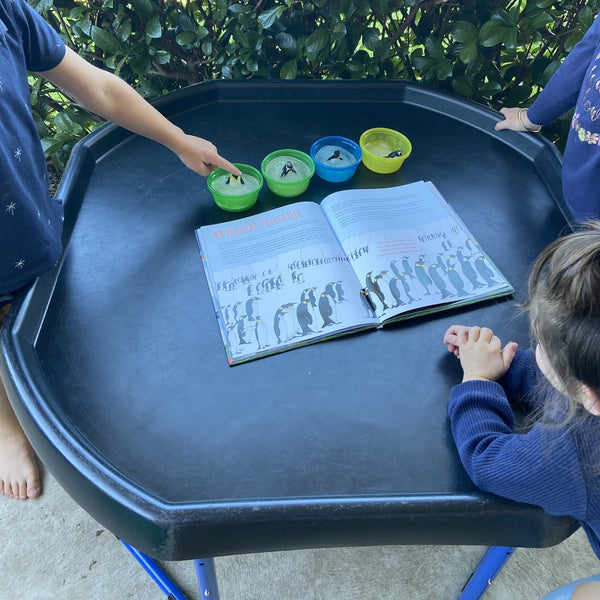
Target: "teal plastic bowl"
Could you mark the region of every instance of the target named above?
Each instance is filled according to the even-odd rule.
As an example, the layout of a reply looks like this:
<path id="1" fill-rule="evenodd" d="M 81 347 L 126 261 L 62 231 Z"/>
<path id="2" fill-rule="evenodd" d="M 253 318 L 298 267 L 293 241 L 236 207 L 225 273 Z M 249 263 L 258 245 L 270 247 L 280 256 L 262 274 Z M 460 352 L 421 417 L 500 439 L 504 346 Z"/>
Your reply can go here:
<path id="1" fill-rule="evenodd" d="M 291 197 L 298 196 L 306 190 L 315 171 L 314 162 L 310 156 L 302 151 L 290 149 L 281 149 L 268 154 L 261 163 L 261 170 L 268 187 L 275 194 L 282 197 Z"/>
<path id="2" fill-rule="evenodd" d="M 262 174 L 255 168 L 249 165 L 234 163 L 237 168 L 242 172 L 241 180 L 232 175 L 227 171 L 221 168 L 217 169 L 209 174 L 207 181 L 207 185 L 213 196 L 215 203 L 224 210 L 231 212 L 240 212 L 249 209 L 257 202 L 259 193 L 263 186 L 264 182 Z"/>

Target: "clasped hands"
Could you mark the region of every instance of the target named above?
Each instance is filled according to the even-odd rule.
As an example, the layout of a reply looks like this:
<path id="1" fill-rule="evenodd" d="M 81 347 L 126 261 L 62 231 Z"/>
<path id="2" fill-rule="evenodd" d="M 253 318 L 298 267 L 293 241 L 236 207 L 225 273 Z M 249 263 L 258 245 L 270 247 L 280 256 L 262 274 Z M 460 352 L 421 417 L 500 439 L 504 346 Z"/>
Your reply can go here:
<path id="1" fill-rule="evenodd" d="M 463 371 L 463 382 L 473 380 L 497 381 L 508 371 L 516 352 L 518 344 L 510 341 L 503 349 L 500 339 L 488 327 L 451 325 L 444 335 L 443 342 L 447 347 L 448 351 L 453 353 L 460 360 Z"/>

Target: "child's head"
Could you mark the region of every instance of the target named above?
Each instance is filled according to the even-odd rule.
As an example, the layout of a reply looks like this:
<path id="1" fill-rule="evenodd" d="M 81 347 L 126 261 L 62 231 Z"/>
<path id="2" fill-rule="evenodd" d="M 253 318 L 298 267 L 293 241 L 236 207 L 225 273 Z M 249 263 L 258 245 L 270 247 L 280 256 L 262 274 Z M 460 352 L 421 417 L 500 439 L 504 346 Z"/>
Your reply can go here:
<path id="1" fill-rule="evenodd" d="M 581 395 L 582 383 L 600 398 L 600 221 L 591 221 L 580 230 L 556 240 L 547 247 L 536 260 L 529 281 L 529 297 L 528 306 L 532 331 L 543 350 L 550 367 L 560 382 L 560 387 L 569 398 L 574 399 Z"/>

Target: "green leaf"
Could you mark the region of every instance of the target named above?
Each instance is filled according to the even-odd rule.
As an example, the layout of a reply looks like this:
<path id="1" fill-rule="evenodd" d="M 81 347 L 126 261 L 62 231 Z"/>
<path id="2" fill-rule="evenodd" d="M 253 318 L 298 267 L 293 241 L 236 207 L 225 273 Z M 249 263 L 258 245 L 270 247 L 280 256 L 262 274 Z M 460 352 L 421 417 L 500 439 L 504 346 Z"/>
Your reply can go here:
<path id="1" fill-rule="evenodd" d="M 579 26 L 585 30 L 589 29 L 593 23 L 594 17 L 591 7 L 587 4 L 579 11 L 578 18 Z"/>
<path id="2" fill-rule="evenodd" d="M 130 0 L 135 12 L 136 13 L 141 15 L 144 19 L 148 19 L 152 16 L 154 12 L 154 8 L 151 0 Z"/>
<path id="3" fill-rule="evenodd" d="M 432 57 L 437 60 L 442 60 L 445 56 L 445 52 L 443 47 L 440 41 L 436 38 L 429 36 L 425 42 L 425 46 L 427 50 Z"/>
<path id="4" fill-rule="evenodd" d="M 146 34 L 151 38 L 156 39 L 162 37 L 162 28 L 160 19 L 159 15 L 155 15 L 149 19 L 146 24 Z"/>
<path id="5" fill-rule="evenodd" d="M 482 96 L 487 97 L 491 97 L 501 91 L 502 87 L 499 82 L 495 81 L 488 81 L 478 88 L 478 93 Z"/>
<path id="6" fill-rule="evenodd" d="M 195 32 L 189 32 L 188 31 L 177 34 L 175 38 L 176 43 L 181 46 L 186 46 L 193 43 L 197 40 L 197 36 Z"/>
<path id="7" fill-rule="evenodd" d="M 380 42 L 380 34 L 375 28 L 369 27 L 363 32 L 362 39 L 363 44 L 367 49 L 372 51 L 376 49 Z"/>
<path id="8" fill-rule="evenodd" d="M 504 45 L 506 49 L 510 50 L 514 50 L 517 46 L 517 38 L 518 30 L 515 28 L 506 28 L 504 38 Z"/>
<path id="9" fill-rule="evenodd" d="M 432 58 L 417 55 L 412 58 L 411 63 L 417 70 L 421 71 L 425 71 L 434 66 L 435 62 Z"/>
<path id="10" fill-rule="evenodd" d="M 365 17 L 370 15 L 372 11 L 371 12 L 371 7 L 369 2 L 367 1 L 369 0 L 357 0 L 359 1 L 355 2 L 356 12 L 360 15 L 365 16 Z"/>
<path id="11" fill-rule="evenodd" d="M 248 38 L 244 32 L 240 27 L 236 27 L 234 30 L 233 35 L 234 39 L 241 44 L 242 47 L 249 48 L 250 46 L 250 42 L 249 44 Z"/>
<path id="12" fill-rule="evenodd" d="M 333 28 L 331 35 L 331 39 L 333 42 L 337 42 L 344 38 L 347 34 L 347 29 L 345 23 L 342 21 L 338 21 Z"/>
<path id="13" fill-rule="evenodd" d="M 177 26 L 180 32 L 191 32 L 196 30 L 196 24 L 188 14 L 179 12 L 177 15 Z"/>
<path id="14" fill-rule="evenodd" d="M 354 13 L 355 13 L 356 9 L 355 4 L 353 0 L 340 0 L 340 10 L 347 18 L 351 18 Z"/>
<path id="15" fill-rule="evenodd" d="M 119 25 L 116 31 L 116 35 L 120 42 L 124 42 L 130 37 L 132 32 L 132 27 L 130 19 L 124 19 Z"/>
<path id="16" fill-rule="evenodd" d="M 508 95 L 506 103 L 510 106 L 519 105 L 529 99 L 532 91 L 531 86 L 525 85 L 512 88 Z"/>
<path id="17" fill-rule="evenodd" d="M 369 53 L 364 50 L 359 50 L 354 56 L 353 60 L 357 60 L 358 61 L 364 65 L 370 62 L 371 57 L 370 57 Z"/>
<path id="18" fill-rule="evenodd" d="M 149 57 L 140 55 L 138 54 L 131 59 L 128 64 L 138 75 L 146 76 L 151 67 L 151 61 Z"/>
<path id="19" fill-rule="evenodd" d="M 492 19 L 483 24 L 479 33 L 479 42 L 482 47 L 492 47 L 504 42 L 507 28 L 500 20 Z"/>
<path id="20" fill-rule="evenodd" d="M 472 44 L 477 43 L 478 35 L 477 28 L 472 23 L 465 21 L 458 21 L 454 23 L 451 31 L 452 35 L 457 42 L 465 44 Z"/>
<path id="21" fill-rule="evenodd" d="M 553 61 L 545 68 L 543 72 L 542 77 L 544 84 L 546 84 L 558 69 L 562 63 L 559 61 Z"/>
<path id="22" fill-rule="evenodd" d="M 478 49 L 476 43 L 472 43 L 466 44 L 461 48 L 459 55 L 460 59 L 463 63 L 467 65 L 473 62 L 477 59 L 478 55 Z"/>
<path id="23" fill-rule="evenodd" d="M 297 76 L 297 63 L 296 59 L 292 59 L 283 64 L 280 70 L 280 78 L 285 80 L 288 79 L 295 79 Z"/>
<path id="24" fill-rule="evenodd" d="M 216 21 L 223 21 L 226 16 L 228 7 L 227 4 L 227 0 L 217 0 L 216 4 L 216 8 L 213 9 L 213 16 Z"/>
<path id="25" fill-rule="evenodd" d="M 61 131 L 68 133 L 72 135 L 76 135 L 82 132 L 81 126 L 72 118 L 70 110 L 64 109 L 58 113 L 54 119 L 54 125 Z"/>
<path id="26" fill-rule="evenodd" d="M 370 63 L 367 67 L 367 74 L 372 77 L 376 77 L 380 72 L 380 68 L 378 64 L 374 63 Z"/>
<path id="27" fill-rule="evenodd" d="M 467 97 L 471 97 L 474 93 L 473 87 L 466 77 L 460 76 L 452 79 L 452 87 L 455 92 L 463 96 Z"/>
<path id="28" fill-rule="evenodd" d="M 362 62 L 353 59 L 353 60 L 349 61 L 346 66 L 349 71 L 354 74 L 359 73 L 363 73 L 364 71 L 364 65 Z"/>
<path id="29" fill-rule="evenodd" d="M 566 52 L 570 52 L 581 39 L 582 39 L 583 35 L 580 31 L 575 31 L 570 35 L 568 36 L 565 42 L 565 46 L 564 47 Z"/>
<path id="30" fill-rule="evenodd" d="M 28 2 L 38 13 L 42 14 L 46 13 L 49 9 L 53 7 L 53 0 L 32 0 Z"/>
<path id="31" fill-rule="evenodd" d="M 388 56 L 390 52 L 391 48 L 391 43 L 389 39 L 384 39 L 380 41 L 380 42 L 377 48 L 373 52 L 373 60 L 377 63 L 384 61 Z"/>
<path id="32" fill-rule="evenodd" d="M 257 61 L 255 57 L 250 57 L 245 63 L 246 68 L 251 72 L 255 73 L 259 70 L 259 66 Z"/>
<path id="33" fill-rule="evenodd" d="M 325 26 L 321 26 L 314 31 L 311 35 L 309 35 L 306 41 L 305 46 L 307 54 L 315 56 L 320 51 L 329 45 L 330 41 L 329 34 L 329 29 Z"/>
<path id="34" fill-rule="evenodd" d="M 452 62 L 448 59 L 444 59 L 438 63 L 436 67 L 436 71 L 438 79 L 443 80 L 448 78 L 452 76 L 453 66 Z"/>
<path id="35" fill-rule="evenodd" d="M 157 64 L 167 64 L 170 62 L 171 58 L 171 54 L 168 52 L 163 50 L 159 50 L 154 54 L 153 59 Z"/>
<path id="36" fill-rule="evenodd" d="M 265 11 L 258 16 L 258 21 L 260 26 L 264 29 L 268 29 L 276 22 L 286 9 L 285 6 L 277 6 Z"/>
<path id="37" fill-rule="evenodd" d="M 91 38 L 96 46 L 108 54 L 116 54 L 123 53 L 119 40 L 111 33 L 96 26 L 91 26 Z"/>
<path id="38" fill-rule="evenodd" d="M 285 32 L 276 35 L 275 40 L 278 46 L 283 50 L 290 53 L 295 53 L 296 49 L 296 41 L 294 37 L 290 34 Z"/>
<path id="39" fill-rule="evenodd" d="M 549 14 L 545 12 L 542 12 L 538 14 L 527 18 L 526 21 L 529 26 L 534 29 L 540 29 L 544 27 L 550 23 L 554 22 L 554 18 Z"/>

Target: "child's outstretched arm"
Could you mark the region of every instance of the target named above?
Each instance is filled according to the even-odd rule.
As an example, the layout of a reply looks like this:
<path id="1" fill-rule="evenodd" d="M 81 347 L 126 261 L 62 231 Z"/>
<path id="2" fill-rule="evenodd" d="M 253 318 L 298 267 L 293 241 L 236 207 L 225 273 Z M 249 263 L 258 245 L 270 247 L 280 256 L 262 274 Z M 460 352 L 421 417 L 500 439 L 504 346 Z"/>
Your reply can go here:
<path id="1" fill-rule="evenodd" d="M 491 329 L 477 326 L 472 327 L 453 325 L 446 332 L 443 340 L 449 351 L 454 353 L 460 359 L 463 370 L 463 382 L 471 380 L 478 380 L 497 381 L 507 372 L 514 357 L 518 346 L 515 342 L 509 342 L 503 350 L 501 342 Z"/>
<path id="2" fill-rule="evenodd" d="M 186 134 L 166 118 L 125 82 L 109 72 L 95 67 L 67 47 L 65 56 L 58 66 L 41 74 L 87 109 L 103 118 L 127 129 L 164 145 L 174 152 L 187 167 L 204 176 L 219 167 L 237 175 L 241 175 L 240 171 L 228 161 L 219 155 L 217 149 L 209 140 Z"/>

